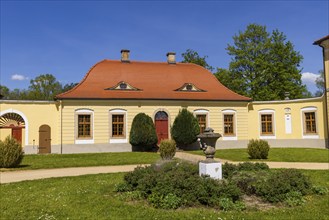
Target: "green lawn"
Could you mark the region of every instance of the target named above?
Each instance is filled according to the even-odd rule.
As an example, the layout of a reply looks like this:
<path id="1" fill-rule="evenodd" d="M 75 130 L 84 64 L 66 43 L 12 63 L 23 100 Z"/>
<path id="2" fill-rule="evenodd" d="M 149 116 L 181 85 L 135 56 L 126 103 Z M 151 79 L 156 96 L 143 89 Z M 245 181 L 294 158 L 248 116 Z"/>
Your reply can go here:
<path id="1" fill-rule="evenodd" d="M 249 210 L 239 212 L 235 211 L 225 212 L 209 208 L 189 208 L 174 210 L 169 210 L 154 209 L 144 202 L 124 202 L 114 191 L 115 185 L 123 180 L 123 173 L 116 174 L 107 174 L 91 175 L 75 177 L 55 178 L 0 185 L 1 191 L 0 203 L 1 215 L 1 219 L 110 219 L 218 219 L 246 219 L 271 219 L 275 220 L 292 219 L 301 220 L 315 219 L 320 220 L 329 219 L 329 204 L 326 196 L 309 196 L 306 203 L 302 206 L 291 208 L 277 208 L 263 211 Z M 329 187 L 329 172 L 325 171 L 301 171 L 311 176 L 314 183 Z"/>
<path id="2" fill-rule="evenodd" d="M 10 169 L 8 170 L 12 170 L 43 169 L 53 168 L 76 167 L 94 166 L 115 165 L 141 164 L 149 164 L 154 162 L 160 159 L 160 155 L 156 153 L 140 152 L 126 152 L 122 153 L 100 153 L 78 154 L 62 154 L 34 155 L 25 155 L 23 160 L 21 164 L 18 168 Z M 0 169 L 0 171 L 4 171 L 9 169 Z"/>
<path id="3" fill-rule="evenodd" d="M 267 160 L 259 160 L 262 161 L 270 161 L 291 162 L 324 162 L 329 163 L 329 149 L 323 149 L 301 148 L 271 148 L 269 152 L 269 156 Z M 218 158 L 230 160 L 235 161 L 251 161 L 247 152 L 247 149 L 217 149 L 215 157 Z M 204 155 L 202 151 L 190 151 L 189 153 L 201 155 Z M 252 161 L 257 161 L 256 159 Z"/>

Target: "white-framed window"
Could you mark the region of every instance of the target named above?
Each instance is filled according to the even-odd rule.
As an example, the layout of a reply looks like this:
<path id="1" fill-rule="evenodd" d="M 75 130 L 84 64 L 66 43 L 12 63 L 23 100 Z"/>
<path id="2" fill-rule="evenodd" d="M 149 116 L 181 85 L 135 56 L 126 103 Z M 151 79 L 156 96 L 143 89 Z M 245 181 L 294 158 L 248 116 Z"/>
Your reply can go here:
<path id="1" fill-rule="evenodd" d="M 302 137 L 305 138 L 319 138 L 318 132 L 317 117 L 317 108 L 315 107 L 306 107 L 301 109 L 301 113 L 302 125 L 303 128 L 302 133 Z"/>
<path id="2" fill-rule="evenodd" d="M 110 135 L 109 133 L 110 138 L 109 142 L 112 143 L 128 143 L 127 134 L 127 111 L 122 109 L 114 109 L 109 111 L 109 119 Z"/>
<path id="3" fill-rule="evenodd" d="M 90 144 L 94 143 L 94 122 L 93 117 L 94 119 L 94 114 L 93 110 L 87 109 L 79 109 L 75 111 L 75 144 Z"/>
<path id="4" fill-rule="evenodd" d="M 275 112 L 274 110 L 266 109 L 264 110 L 260 110 L 259 113 L 259 127 L 260 139 L 274 139 L 276 138 L 275 127 Z"/>
<path id="5" fill-rule="evenodd" d="M 202 109 L 200 110 L 196 110 L 195 109 L 194 114 L 198 121 L 200 129 L 200 134 L 204 133 L 204 130 L 208 127 L 210 127 L 209 120 L 209 111 L 207 110 Z"/>
<path id="6" fill-rule="evenodd" d="M 237 130 L 236 111 L 234 110 L 224 110 L 222 111 L 223 121 L 223 140 L 237 140 Z"/>

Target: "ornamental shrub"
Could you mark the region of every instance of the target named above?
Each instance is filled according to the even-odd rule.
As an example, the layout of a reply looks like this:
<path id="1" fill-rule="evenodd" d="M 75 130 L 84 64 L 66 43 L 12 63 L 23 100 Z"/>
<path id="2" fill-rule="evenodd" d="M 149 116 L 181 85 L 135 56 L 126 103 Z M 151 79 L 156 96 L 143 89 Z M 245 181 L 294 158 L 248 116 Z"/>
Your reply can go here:
<path id="1" fill-rule="evenodd" d="M 227 163 L 227 162 L 223 164 L 222 168 L 223 178 L 229 178 L 236 174 L 238 170 L 239 171 L 254 171 L 269 170 L 269 166 L 265 163 L 257 163 L 245 162 L 237 164 Z"/>
<path id="2" fill-rule="evenodd" d="M 174 140 L 162 140 L 159 147 L 160 155 L 163 160 L 170 160 L 175 156 L 176 150 L 176 144 Z"/>
<path id="3" fill-rule="evenodd" d="M 173 123 L 173 125 L 171 129 L 171 134 L 176 143 L 179 148 L 184 148 L 193 143 L 197 140 L 197 136 L 200 132 L 200 128 L 197 120 L 191 112 L 184 108 L 185 109 L 180 110 Z"/>
<path id="4" fill-rule="evenodd" d="M 273 203 L 285 201 L 289 195 L 293 192 L 300 192 L 302 196 L 308 194 L 312 192 L 312 186 L 310 181 L 308 177 L 303 174 L 300 170 L 292 169 L 286 169 L 282 170 L 271 172 L 269 177 L 264 181 L 259 183 L 256 187 L 256 194 L 263 197 L 266 200 Z"/>
<path id="5" fill-rule="evenodd" d="M 133 151 L 148 151 L 152 150 L 152 148 L 156 147 L 158 140 L 154 124 L 151 117 L 150 117 L 144 113 L 140 113 L 135 116 L 133 120 L 132 125 L 130 132 L 130 143 L 133 147 Z"/>
<path id="6" fill-rule="evenodd" d="M 267 141 L 263 140 L 257 140 L 251 139 L 248 144 L 248 148 L 247 151 L 250 157 L 250 159 L 267 159 L 268 157 L 268 153 L 270 149 L 270 147 Z"/>
<path id="7" fill-rule="evenodd" d="M 24 153 L 20 144 L 13 138 L 9 136 L 7 137 L 6 137 L 4 141 L 0 141 L 0 167 L 3 168 L 17 167 L 21 162 L 23 158 L 24 154 Z"/>

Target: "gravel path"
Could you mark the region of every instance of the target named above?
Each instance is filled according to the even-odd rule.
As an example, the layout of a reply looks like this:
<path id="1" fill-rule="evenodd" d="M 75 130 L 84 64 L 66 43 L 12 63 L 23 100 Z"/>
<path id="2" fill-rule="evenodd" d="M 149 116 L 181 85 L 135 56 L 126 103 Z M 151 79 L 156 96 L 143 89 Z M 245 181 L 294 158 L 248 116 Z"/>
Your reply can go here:
<path id="1" fill-rule="evenodd" d="M 14 171 L 0 172 L 0 184 L 30 180 L 56 177 L 77 176 L 91 174 L 109 173 L 128 172 L 134 170 L 138 166 L 147 166 L 147 163 L 142 165 L 128 165 L 108 166 L 86 167 L 65 168 L 53 169 L 28 170 Z M 266 162 L 270 168 L 294 168 L 298 169 L 321 170 L 329 170 L 329 163 L 312 163 L 290 162 Z M 205 159 L 205 156 L 195 155 L 183 152 L 177 152 L 175 157 L 197 163 L 198 162 Z M 223 163 L 228 162 L 236 164 L 240 162 L 235 162 L 227 160 L 219 159 L 215 160 Z"/>

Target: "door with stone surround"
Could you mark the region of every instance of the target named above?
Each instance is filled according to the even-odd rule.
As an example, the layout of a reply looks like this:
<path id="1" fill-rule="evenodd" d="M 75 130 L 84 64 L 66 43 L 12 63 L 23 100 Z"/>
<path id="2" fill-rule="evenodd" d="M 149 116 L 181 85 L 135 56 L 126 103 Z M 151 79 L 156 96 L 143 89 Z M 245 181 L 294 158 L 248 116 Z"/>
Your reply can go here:
<path id="1" fill-rule="evenodd" d="M 160 111 L 156 113 L 155 118 L 155 123 L 156 131 L 158 139 L 158 144 L 164 139 L 168 139 L 169 135 L 168 128 L 168 117 L 167 113 L 163 111 Z"/>

